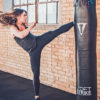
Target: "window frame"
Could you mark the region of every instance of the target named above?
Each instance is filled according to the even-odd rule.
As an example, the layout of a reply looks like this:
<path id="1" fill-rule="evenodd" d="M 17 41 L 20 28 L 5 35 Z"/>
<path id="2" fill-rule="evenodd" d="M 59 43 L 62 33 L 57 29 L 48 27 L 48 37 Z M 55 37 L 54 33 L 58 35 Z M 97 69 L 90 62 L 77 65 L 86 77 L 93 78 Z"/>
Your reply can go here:
<path id="1" fill-rule="evenodd" d="M 35 2 L 33 3 L 28 3 L 28 0 L 27 0 L 27 4 L 21 4 L 21 0 L 20 0 L 20 4 L 18 5 L 14 5 L 14 0 L 12 0 L 12 9 L 14 9 L 14 7 L 20 7 L 21 9 L 21 6 L 27 6 L 27 12 L 28 10 L 28 5 L 35 5 L 35 22 L 36 20 L 37 24 L 42 25 L 55 25 L 59 24 L 59 17 L 58 19 L 59 14 L 58 16 L 59 10 L 59 0 L 52 0 L 50 1 L 46 0 L 48 1 L 39 2 L 39 0 L 35 0 Z M 48 8 L 47 10 L 48 6 L 47 4 L 49 3 L 56 3 L 57 4 L 56 9 L 57 13 L 56 11 L 56 23 L 47 23 L 48 13 Z M 38 5 L 41 4 L 46 4 L 46 23 L 38 23 Z M 29 22 L 29 24 L 30 24 L 30 23 Z"/>

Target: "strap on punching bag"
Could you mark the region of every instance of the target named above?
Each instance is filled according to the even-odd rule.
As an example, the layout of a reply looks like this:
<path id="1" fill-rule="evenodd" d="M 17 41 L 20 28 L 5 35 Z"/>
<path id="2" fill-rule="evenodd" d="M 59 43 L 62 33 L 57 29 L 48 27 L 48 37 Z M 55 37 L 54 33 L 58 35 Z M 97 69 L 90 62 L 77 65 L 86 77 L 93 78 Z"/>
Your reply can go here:
<path id="1" fill-rule="evenodd" d="M 96 76 L 97 78 L 96 61 L 96 13 L 95 4 L 95 0 L 74 0 L 74 17 L 75 27 L 74 25 L 75 30 L 75 34 L 76 48 L 76 78 L 77 76 L 76 83 L 76 88 L 77 96 L 77 100 L 97 100 L 97 81 Z"/>

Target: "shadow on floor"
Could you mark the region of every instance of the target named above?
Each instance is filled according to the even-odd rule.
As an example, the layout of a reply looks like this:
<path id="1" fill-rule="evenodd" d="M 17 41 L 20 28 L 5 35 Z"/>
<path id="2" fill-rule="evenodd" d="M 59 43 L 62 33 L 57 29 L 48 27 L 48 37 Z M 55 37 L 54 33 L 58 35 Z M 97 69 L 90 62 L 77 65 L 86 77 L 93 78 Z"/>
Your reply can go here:
<path id="1" fill-rule="evenodd" d="M 34 90 L 32 82 L 32 80 L 30 80 L 17 76 L 16 76 L 12 74 L 10 74 L 6 72 L 0 71 L 0 100 L 34 100 Z M 40 93 L 41 100 L 76 100 L 76 96 L 72 94 L 62 91 L 58 89 L 53 88 L 45 85 L 41 84 Z"/>

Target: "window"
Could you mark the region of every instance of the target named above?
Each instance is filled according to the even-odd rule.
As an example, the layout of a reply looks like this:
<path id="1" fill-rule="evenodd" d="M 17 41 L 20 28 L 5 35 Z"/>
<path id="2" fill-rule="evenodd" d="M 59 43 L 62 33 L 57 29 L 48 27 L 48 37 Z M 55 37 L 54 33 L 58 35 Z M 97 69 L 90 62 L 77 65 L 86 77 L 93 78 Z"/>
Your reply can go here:
<path id="1" fill-rule="evenodd" d="M 58 24 L 58 11 L 59 13 L 58 8 L 59 8 L 58 5 L 58 0 L 13 0 L 13 9 L 17 8 L 21 8 L 26 10 L 28 14 L 28 23 L 35 22 L 36 21 L 41 24 Z"/>

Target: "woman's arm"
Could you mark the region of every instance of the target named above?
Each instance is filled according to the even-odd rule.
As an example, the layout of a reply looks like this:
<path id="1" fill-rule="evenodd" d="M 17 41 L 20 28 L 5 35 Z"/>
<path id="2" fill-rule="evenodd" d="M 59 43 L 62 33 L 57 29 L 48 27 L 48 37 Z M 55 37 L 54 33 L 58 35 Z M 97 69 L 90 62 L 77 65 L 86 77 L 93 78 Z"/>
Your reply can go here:
<path id="1" fill-rule="evenodd" d="M 12 34 L 17 37 L 21 39 L 25 37 L 29 34 L 30 30 L 36 26 L 36 23 L 31 23 L 31 25 L 26 29 L 22 31 L 19 31 L 15 26 L 11 26 L 10 30 L 11 34 Z"/>

